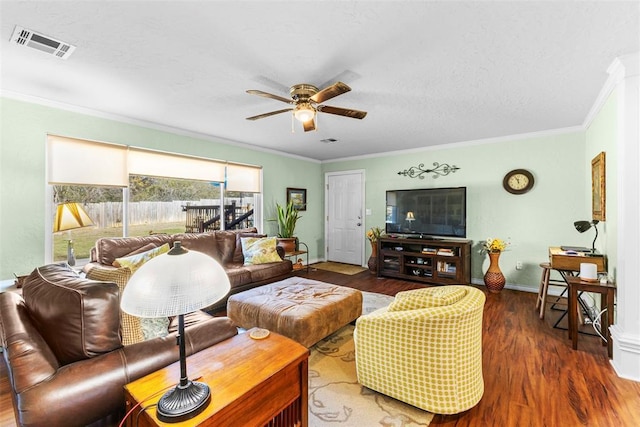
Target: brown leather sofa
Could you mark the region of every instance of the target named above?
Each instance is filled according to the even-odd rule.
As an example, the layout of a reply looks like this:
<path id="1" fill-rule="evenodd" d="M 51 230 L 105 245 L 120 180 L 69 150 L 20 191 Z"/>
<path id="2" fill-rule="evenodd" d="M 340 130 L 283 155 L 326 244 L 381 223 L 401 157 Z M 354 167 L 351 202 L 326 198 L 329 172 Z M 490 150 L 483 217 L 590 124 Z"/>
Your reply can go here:
<path id="1" fill-rule="evenodd" d="M 176 326 L 172 322 L 169 335 L 126 346 L 121 345 L 120 325 L 119 290 L 115 283 L 94 281 L 81 277 L 66 264 L 53 264 L 35 269 L 25 280 L 21 295 L 16 292 L 0 292 L 0 335 L 10 383 L 16 419 L 21 426 L 115 426 L 124 413 L 124 385 L 179 360 L 179 350 L 176 344 Z M 186 317 L 185 341 L 187 354 L 195 353 L 237 334 L 237 329 L 227 317 L 213 317 L 203 312 L 195 312 Z"/>
<path id="2" fill-rule="evenodd" d="M 293 270 L 292 262 L 284 257 L 284 251 L 279 246 L 277 249 L 282 261 L 273 263 L 243 266 L 244 260 L 240 238 L 245 237 L 256 237 L 265 235 L 258 234 L 256 228 L 248 228 L 239 230 L 217 231 L 201 233 L 164 234 L 138 237 L 99 238 L 91 252 L 91 263 L 85 267 L 85 272 L 97 264 L 101 266 L 112 266 L 116 258 L 124 257 L 144 247 L 153 246 L 157 247 L 167 243 L 171 247 L 175 241 L 181 241 L 183 247 L 202 252 L 216 259 L 224 268 L 230 280 L 231 288 L 228 296 L 214 305 L 207 308 L 207 312 L 225 308 L 227 299 L 229 295 L 241 292 L 261 285 L 281 280 L 290 276 Z"/>

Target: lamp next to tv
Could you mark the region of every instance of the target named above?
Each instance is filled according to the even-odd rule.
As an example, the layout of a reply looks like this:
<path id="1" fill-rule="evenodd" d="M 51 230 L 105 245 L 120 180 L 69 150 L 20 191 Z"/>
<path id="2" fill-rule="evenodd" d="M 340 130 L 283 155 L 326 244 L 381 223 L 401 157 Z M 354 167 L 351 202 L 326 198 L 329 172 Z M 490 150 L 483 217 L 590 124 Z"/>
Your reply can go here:
<path id="1" fill-rule="evenodd" d="M 386 191 L 386 209 L 385 230 L 388 235 L 399 234 L 409 237 L 445 237 L 466 238 L 466 187 L 452 187 L 448 188 L 394 190 Z"/>

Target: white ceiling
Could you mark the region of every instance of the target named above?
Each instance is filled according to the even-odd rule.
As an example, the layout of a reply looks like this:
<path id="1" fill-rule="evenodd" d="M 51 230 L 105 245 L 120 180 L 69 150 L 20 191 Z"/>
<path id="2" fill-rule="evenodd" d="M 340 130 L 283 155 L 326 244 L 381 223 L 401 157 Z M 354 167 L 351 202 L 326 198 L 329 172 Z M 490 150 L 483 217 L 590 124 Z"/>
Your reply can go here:
<path id="1" fill-rule="evenodd" d="M 325 160 L 578 126 L 583 124 L 607 78 L 606 69 L 617 56 L 639 51 L 639 2 L 521 1 L 502 2 L 366 1 L 1 1 L 1 88 L 3 96 L 40 99 L 185 130 L 314 159 Z M 363 121 L 320 113 L 317 132 L 303 132 L 299 122 L 291 133 L 291 115 L 286 113 L 251 122 L 244 118 L 288 107 L 280 101 L 245 94 L 246 89 L 258 89 L 288 98 L 288 86 L 308 82 L 321 88 L 338 80 L 348 83 L 353 90 L 325 103 L 369 112 Z M 69 60 L 62 60 L 33 49 L 8 44 L 15 24 L 77 46 Z M 327 145 L 320 140 L 333 137 L 339 142 Z"/>

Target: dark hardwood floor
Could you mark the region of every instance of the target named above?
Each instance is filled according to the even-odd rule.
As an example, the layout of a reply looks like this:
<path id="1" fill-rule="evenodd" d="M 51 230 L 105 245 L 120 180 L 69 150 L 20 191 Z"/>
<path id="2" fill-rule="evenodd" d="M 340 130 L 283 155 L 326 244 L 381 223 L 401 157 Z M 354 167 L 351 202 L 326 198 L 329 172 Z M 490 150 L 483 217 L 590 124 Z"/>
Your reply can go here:
<path id="1" fill-rule="evenodd" d="M 553 426 L 628 427 L 640 425 L 640 383 L 618 378 L 607 358 L 607 350 L 595 336 L 580 335 L 577 352 L 572 349 L 565 330 L 552 328 L 560 313 L 549 309 L 544 320 L 540 320 L 535 309 L 535 293 L 504 290 L 498 294 L 488 294 L 484 312 L 483 357 L 485 392 L 479 404 L 468 411 L 454 416 L 436 416 L 431 425 L 448 426 Z M 398 280 L 378 278 L 367 271 L 351 276 L 312 269 L 311 273 L 299 273 L 312 279 L 334 283 L 367 291 L 395 295 L 398 291 L 420 288 L 420 284 Z M 14 426 L 6 367 L 0 362 L 0 426 Z"/>

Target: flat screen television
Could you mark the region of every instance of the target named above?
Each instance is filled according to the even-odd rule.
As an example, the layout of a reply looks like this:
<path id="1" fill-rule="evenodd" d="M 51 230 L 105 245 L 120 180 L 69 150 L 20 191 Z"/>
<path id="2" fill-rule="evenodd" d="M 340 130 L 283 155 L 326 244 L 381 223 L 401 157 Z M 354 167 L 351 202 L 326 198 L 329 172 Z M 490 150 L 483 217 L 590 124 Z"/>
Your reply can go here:
<path id="1" fill-rule="evenodd" d="M 387 234 L 400 234 L 409 237 L 447 237 L 466 238 L 466 187 L 450 188 L 414 189 L 402 190 L 390 190 L 386 192 L 386 209 L 385 230 Z"/>

